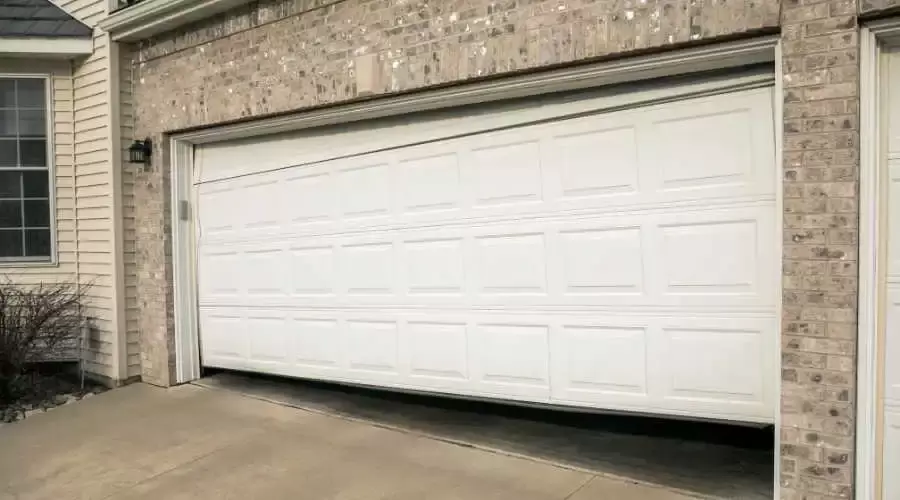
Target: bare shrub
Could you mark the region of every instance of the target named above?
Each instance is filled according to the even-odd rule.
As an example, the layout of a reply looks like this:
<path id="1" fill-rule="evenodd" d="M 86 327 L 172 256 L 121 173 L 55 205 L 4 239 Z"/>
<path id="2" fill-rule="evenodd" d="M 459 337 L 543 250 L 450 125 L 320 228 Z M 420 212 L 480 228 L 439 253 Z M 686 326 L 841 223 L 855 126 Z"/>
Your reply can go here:
<path id="1" fill-rule="evenodd" d="M 82 332 L 88 323 L 82 313 L 85 287 L 70 281 L 66 281 L 29 286 L 12 283 L 8 278 L 0 278 L 0 402 L 10 401 L 26 390 L 27 380 L 24 375 L 29 364 L 43 361 L 71 359 L 78 354 Z"/>

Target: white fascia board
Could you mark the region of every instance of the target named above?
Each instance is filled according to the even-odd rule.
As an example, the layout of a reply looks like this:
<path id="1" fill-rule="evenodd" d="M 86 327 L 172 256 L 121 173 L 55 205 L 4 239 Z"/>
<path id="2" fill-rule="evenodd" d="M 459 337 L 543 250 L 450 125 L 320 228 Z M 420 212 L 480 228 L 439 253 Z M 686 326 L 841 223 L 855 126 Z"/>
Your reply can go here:
<path id="1" fill-rule="evenodd" d="M 146 38 L 225 11 L 250 2 L 252 0 L 145 0 L 136 4 L 114 11 L 98 23 L 99 27 L 108 32 L 114 41 L 134 41 Z"/>
<path id="2" fill-rule="evenodd" d="M 29 57 L 55 59 L 71 59 L 91 55 L 93 51 L 93 40 L 89 38 L 73 38 L 69 37 L 49 38 L 25 37 L 0 37 L 0 57 Z"/>

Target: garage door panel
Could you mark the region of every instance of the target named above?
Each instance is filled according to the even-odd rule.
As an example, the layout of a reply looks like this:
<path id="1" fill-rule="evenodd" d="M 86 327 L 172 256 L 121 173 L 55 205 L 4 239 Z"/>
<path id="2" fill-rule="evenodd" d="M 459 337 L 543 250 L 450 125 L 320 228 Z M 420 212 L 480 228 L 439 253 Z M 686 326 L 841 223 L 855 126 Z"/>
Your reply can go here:
<path id="1" fill-rule="evenodd" d="M 771 130 L 771 89 L 762 89 L 540 123 L 339 158 L 240 177 L 222 178 L 211 163 L 200 168 L 209 181 L 197 183 L 199 308 L 203 358 L 206 365 L 383 386 L 566 405 L 763 421 L 772 421 L 776 290 L 775 161 Z M 704 131 L 715 133 L 724 146 L 703 159 Z M 228 156 L 199 154 L 198 161 L 228 161 Z"/>
<path id="2" fill-rule="evenodd" d="M 769 247 L 775 233 L 771 206 L 623 215 L 601 219 L 521 220 L 514 223 L 374 232 L 331 238 L 297 238 L 287 241 L 209 245 L 216 250 L 201 249 L 201 258 L 209 264 L 199 271 L 202 304 L 233 304 L 237 296 L 263 306 L 270 299 L 291 306 L 335 300 L 371 304 L 398 304 L 594 306 L 605 305 L 660 306 L 772 307 L 777 299 L 774 283 L 775 258 Z"/>
<path id="3" fill-rule="evenodd" d="M 205 337 L 201 345 L 201 354 L 203 361 L 211 366 L 230 366 L 236 368 L 249 368 L 251 364 L 247 363 L 249 352 L 249 339 L 245 334 L 246 323 L 242 315 L 233 311 L 227 312 L 214 309 L 200 310 L 199 319 L 199 330 Z"/>
<path id="4" fill-rule="evenodd" d="M 317 371 L 339 369 L 343 364 L 343 341 L 338 319 L 334 318 L 311 317 L 294 312 L 291 316 L 287 337 L 290 341 L 289 354 L 294 364 L 302 370 L 310 370 Z"/>
<path id="5" fill-rule="evenodd" d="M 282 234 L 303 236 L 337 234 L 347 231 L 377 228 L 391 229 L 417 224 L 458 223 L 461 219 L 488 222 L 512 217 L 586 211 L 604 215 L 651 208 L 664 204 L 706 206 L 711 198 L 730 203 L 742 198 L 748 201 L 772 201 L 775 173 L 770 164 L 774 153 L 769 126 L 753 121 L 752 154 L 742 159 L 710 158 L 706 151 L 709 140 L 695 145 L 697 134 L 691 132 L 692 142 L 680 143 L 679 150 L 666 151 L 660 146 L 670 134 L 652 130 L 646 110 L 603 115 L 595 115 L 425 144 L 259 174 L 201 184 L 201 196 L 206 191 L 242 191 L 262 182 L 254 178 L 261 174 L 281 181 L 275 193 L 258 188 L 253 196 L 232 195 L 204 214 L 203 223 L 243 224 L 267 224 L 277 214 Z M 714 168 L 753 168 L 739 176 L 726 175 L 729 181 L 697 186 L 668 187 L 664 168 L 687 172 L 673 176 L 683 184 L 692 178 L 689 170 Z M 746 92 L 738 101 L 762 108 L 753 114 L 771 111 L 771 92 L 767 89 Z M 747 124 L 735 119 L 716 124 L 723 134 L 744 135 Z M 572 128 L 590 130 L 580 144 L 573 143 Z M 309 179 L 309 189 L 294 189 L 286 180 Z M 629 122 L 625 128 L 637 142 L 633 145 L 622 139 L 622 121 Z M 255 203 L 269 209 L 241 210 L 243 219 L 232 214 Z M 714 96 L 712 103 L 730 103 L 734 96 Z M 322 220 L 327 212 L 333 220 L 326 226 L 309 223 Z M 718 166 L 734 162 L 749 163 L 749 167 Z M 655 105 L 653 115 L 666 108 Z M 668 166 L 677 160 L 685 165 Z M 702 146 L 704 155 L 695 153 Z"/>
<path id="6" fill-rule="evenodd" d="M 900 476 L 895 472 L 900 470 L 900 405 L 886 408 L 885 413 L 884 446 L 883 467 L 884 475 L 883 494 L 885 500 L 893 498 L 900 489 Z"/>
<path id="7" fill-rule="evenodd" d="M 886 334 L 885 343 L 885 398 L 900 407 L 900 363 L 893 361 L 900 359 L 900 280 L 895 283 L 888 284 L 886 322 L 885 329 Z"/>
<path id="8" fill-rule="evenodd" d="M 614 409 L 711 415 L 769 421 L 773 392 L 768 370 L 776 370 L 773 349 L 765 349 L 777 327 L 774 321 L 754 317 L 701 318 L 670 313 L 642 314 L 608 313 L 601 317 L 587 312 L 573 313 L 422 310 L 379 309 L 296 312 L 287 323 L 277 321 L 278 314 L 245 308 L 239 316 L 232 312 L 202 314 L 201 326 L 205 331 L 215 327 L 216 336 L 204 338 L 204 364 L 235 369 L 270 370 L 293 375 L 422 390 L 430 390 L 584 406 L 600 404 Z M 277 325 L 287 325 L 286 339 L 271 335 Z M 275 348 L 285 350 L 284 355 L 275 354 Z M 284 357 L 294 362 L 283 365 Z"/>

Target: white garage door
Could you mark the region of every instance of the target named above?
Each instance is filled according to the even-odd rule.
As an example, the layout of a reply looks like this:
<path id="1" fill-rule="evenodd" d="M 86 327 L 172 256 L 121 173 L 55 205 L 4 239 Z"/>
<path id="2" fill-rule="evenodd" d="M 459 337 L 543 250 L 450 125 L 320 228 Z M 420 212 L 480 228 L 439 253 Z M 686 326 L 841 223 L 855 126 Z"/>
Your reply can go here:
<path id="1" fill-rule="evenodd" d="M 457 112 L 206 146 L 196 152 L 195 183 L 201 350 L 204 365 L 362 384 L 561 405 L 764 422 L 773 421 L 779 260 L 772 88 L 767 86 L 687 98 L 688 85 L 655 92 L 665 100 L 602 113 L 611 106 L 641 99 L 640 95 L 532 99 L 531 104 Z"/>

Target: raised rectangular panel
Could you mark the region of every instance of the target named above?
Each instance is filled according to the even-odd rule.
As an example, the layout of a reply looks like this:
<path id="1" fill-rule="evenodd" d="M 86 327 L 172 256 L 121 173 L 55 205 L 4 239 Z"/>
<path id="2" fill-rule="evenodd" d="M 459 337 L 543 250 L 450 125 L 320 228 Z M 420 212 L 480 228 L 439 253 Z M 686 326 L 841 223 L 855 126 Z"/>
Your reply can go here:
<path id="1" fill-rule="evenodd" d="M 399 162 L 399 176 L 402 193 L 402 202 L 405 210 L 413 212 L 454 208 L 458 206 L 460 195 L 460 178 L 458 158 L 455 152 L 432 156 L 406 159 Z"/>
<path id="2" fill-rule="evenodd" d="M 292 352 L 295 364 L 316 367 L 333 367 L 339 365 L 341 353 L 340 338 L 336 320 L 298 317 L 293 319 L 290 324 L 290 331 L 289 335 L 293 343 Z"/>
<path id="3" fill-rule="evenodd" d="M 584 294 L 627 293 L 639 293 L 642 287 L 644 257 L 641 242 L 641 231 L 639 227 L 628 227 L 624 228 L 604 228 L 562 232 L 560 235 L 561 241 L 566 293 Z"/>
<path id="4" fill-rule="evenodd" d="M 241 316 L 233 314 L 225 314 L 213 311 L 201 311 L 199 326 L 202 333 L 202 340 L 201 344 L 204 361 L 217 358 L 238 359 L 246 359 L 249 349 L 249 339 L 246 335 L 246 325 Z"/>
<path id="5" fill-rule="evenodd" d="M 759 272 L 759 250 L 756 220 L 736 220 L 730 221 L 704 222 L 662 226 L 663 245 L 660 251 L 665 263 L 665 285 L 668 293 L 719 293 L 723 294 L 750 293 L 754 292 L 756 276 Z"/>
<path id="6" fill-rule="evenodd" d="M 546 288 L 544 234 L 508 234 L 483 237 L 477 239 L 477 248 L 479 292 L 489 294 L 545 293 Z"/>
<path id="7" fill-rule="evenodd" d="M 340 200 L 342 212 L 346 217 L 370 216 L 387 214 L 390 209 L 390 190 L 388 164 L 380 163 L 339 170 L 338 174 L 340 190 Z"/>
<path id="8" fill-rule="evenodd" d="M 889 190 L 888 199 L 889 207 L 887 221 L 889 227 L 888 244 L 888 273 L 894 283 L 900 283 L 900 217 L 893 214 L 900 214 L 900 150 L 897 150 L 897 158 L 889 160 Z M 896 126 L 900 129 L 900 123 Z"/>
<path id="9" fill-rule="evenodd" d="M 342 248 L 341 268 L 342 276 L 348 294 L 381 295 L 392 293 L 393 288 L 394 264 L 393 245 L 389 243 L 372 243 L 374 244 L 347 245 Z"/>
<path id="10" fill-rule="evenodd" d="M 287 293 L 284 252 L 280 248 L 258 249 L 245 251 L 239 264 L 242 271 L 242 278 L 247 296 L 266 295 L 286 295 Z M 237 274 L 235 269 L 231 269 L 232 275 Z"/>
<path id="11" fill-rule="evenodd" d="M 892 283 L 888 285 L 885 331 L 885 355 L 884 359 L 885 373 L 885 397 L 900 406 L 900 283 Z"/>
<path id="12" fill-rule="evenodd" d="M 198 212 L 198 228 L 201 234 L 207 236 L 216 236 L 230 233 L 236 229 L 236 225 L 240 220 L 234 210 L 241 205 L 238 201 L 238 195 L 234 190 L 231 184 L 220 185 L 218 184 L 210 186 L 202 186 L 198 188 L 200 204 Z M 235 181 L 225 181 L 231 183 Z"/>
<path id="13" fill-rule="evenodd" d="M 286 362 L 289 354 L 288 348 L 289 344 L 286 332 L 287 319 L 283 316 L 259 316 L 249 315 L 246 321 L 246 330 L 242 333 L 248 337 L 250 346 L 249 360 L 264 362 Z"/>
<path id="14" fill-rule="evenodd" d="M 752 170 L 755 152 L 753 146 L 753 124 L 750 109 L 727 109 L 722 111 L 701 115 L 693 114 L 654 123 L 656 142 L 652 146 L 662 174 L 663 189 L 678 189 L 740 184 L 745 183 Z M 691 108 L 684 106 L 686 112 Z"/>
<path id="15" fill-rule="evenodd" d="M 483 324 L 476 328 L 473 344 L 475 348 L 473 353 L 480 373 L 479 378 L 482 382 L 517 385 L 549 387 L 549 365 L 548 330 L 546 326 L 531 325 Z"/>
<path id="16" fill-rule="evenodd" d="M 670 382 L 669 397 L 685 399 L 712 400 L 721 400 L 733 402 L 758 402 L 762 400 L 763 379 L 771 374 L 763 374 L 761 363 L 763 356 L 762 350 L 770 348 L 770 339 L 764 339 L 760 331 L 719 329 L 684 329 L 666 328 L 664 332 L 667 344 L 664 360 L 650 360 L 661 363 L 668 372 L 667 378 Z"/>
<path id="17" fill-rule="evenodd" d="M 200 267 L 197 274 L 200 299 L 201 305 L 207 299 L 212 299 L 219 297 L 239 295 L 244 284 L 240 278 L 241 269 L 240 263 L 240 255 L 237 249 L 227 251 L 204 253 L 200 253 Z"/>
<path id="18" fill-rule="evenodd" d="M 464 380 L 468 378 L 466 325 L 453 323 L 419 322 L 411 322 L 407 324 L 410 353 L 410 371 L 413 376 L 436 377 Z"/>
<path id="19" fill-rule="evenodd" d="M 562 327 L 561 332 L 564 347 L 563 360 L 565 375 L 565 388 L 572 393 L 600 393 L 605 394 L 618 393 L 641 394 L 646 393 L 646 329 L 641 327 L 616 327 L 571 325 Z M 597 398 L 588 396 L 589 400 Z"/>
<path id="20" fill-rule="evenodd" d="M 270 176 L 266 181 L 253 182 L 243 187 L 240 191 L 240 196 L 229 209 L 232 213 L 236 212 L 244 227 L 250 229 L 268 228 L 277 226 L 281 223 L 282 215 L 281 205 L 279 197 L 279 190 L 278 181 Z"/>
<path id="21" fill-rule="evenodd" d="M 900 474 L 896 473 L 900 470 L 900 407 L 887 410 L 885 415 L 883 469 L 884 473 L 883 496 L 883 500 L 892 500 L 900 498 Z"/>
<path id="22" fill-rule="evenodd" d="M 477 205 L 491 205 L 530 201 L 539 201 L 542 197 L 542 185 L 539 143 L 535 139 L 480 148 L 472 150 L 472 171 Z"/>
<path id="23" fill-rule="evenodd" d="M 282 196 L 285 201 L 285 216 L 288 221 L 299 224 L 324 221 L 330 219 L 333 212 L 333 206 L 339 199 L 335 194 L 331 180 L 331 176 L 327 173 L 311 173 L 304 175 L 294 175 L 289 177 L 283 182 L 282 191 Z"/>
<path id="24" fill-rule="evenodd" d="M 555 136 L 552 141 L 550 153 L 546 155 L 559 174 L 562 193 L 564 197 L 577 197 L 637 192 L 638 184 L 638 163 L 636 137 L 636 132 L 633 126 L 626 127 L 586 131 L 573 134 Z"/>
<path id="25" fill-rule="evenodd" d="M 409 241 L 404 244 L 404 260 L 406 267 L 406 283 L 410 294 L 457 294 L 462 292 L 463 286 L 463 263 L 462 240 L 456 239 L 443 239 L 441 240 Z"/>
<path id="26" fill-rule="evenodd" d="M 392 322 L 368 321 L 347 321 L 347 357 L 351 369 L 360 370 L 386 372 L 396 372 L 398 363 L 398 332 L 396 323 Z"/>
<path id="27" fill-rule="evenodd" d="M 308 248 L 292 248 L 288 251 L 290 272 L 290 293 L 301 295 L 324 295 L 334 293 L 335 286 L 334 269 L 334 251 L 332 247 L 312 247 Z"/>
<path id="28" fill-rule="evenodd" d="M 887 79 L 890 83 L 889 90 L 887 93 L 887 103 L 886 110 L 888 114 L 888 149 L 890 153 L 896 154 L 900 154 L 900 92 L 897 91 L 897 82 L 900 82 L 900 51 L 895 48 L 891 48 L 888 60 L 885 70 L 887 74 Z M 900 492 L 896 494 L 900 497 Z"/>

